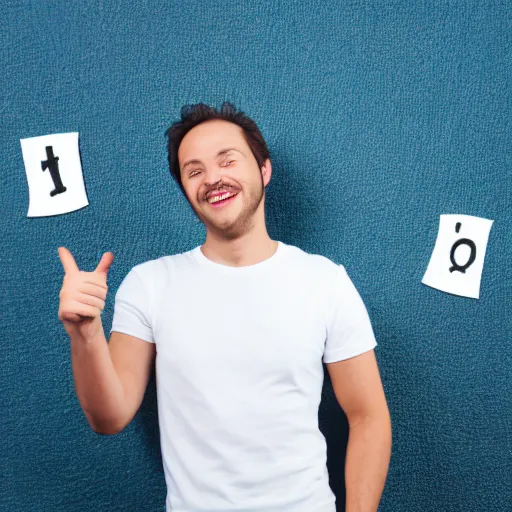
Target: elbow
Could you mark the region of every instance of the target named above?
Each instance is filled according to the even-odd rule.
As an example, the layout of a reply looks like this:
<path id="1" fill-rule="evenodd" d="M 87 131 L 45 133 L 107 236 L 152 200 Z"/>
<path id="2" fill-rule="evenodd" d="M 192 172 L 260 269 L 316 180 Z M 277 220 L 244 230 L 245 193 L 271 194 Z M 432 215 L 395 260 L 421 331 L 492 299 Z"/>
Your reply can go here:
<path id="1" fill-rule="evenodd" d="M 89 425 L 96 434 L 108 436 L 109 435 L 115 435 L 123 431 L 126 425 L 120 426 L 119 424 L 115 424 L 111 422 L 100 423 L 89 421 Z"/>
<path id="2" fill-rule="evenodd" d="M 352 415 L 347 418 L 349 423 L 349 427 L 355 427 L 359 425 L 379 425 L 380 428 L 388 428 L 390 431 L 392 428 L 391 418 L 389 410 L 387 406 L 378 411 L 371 411 L 366 414 L 362 414 Z"/>

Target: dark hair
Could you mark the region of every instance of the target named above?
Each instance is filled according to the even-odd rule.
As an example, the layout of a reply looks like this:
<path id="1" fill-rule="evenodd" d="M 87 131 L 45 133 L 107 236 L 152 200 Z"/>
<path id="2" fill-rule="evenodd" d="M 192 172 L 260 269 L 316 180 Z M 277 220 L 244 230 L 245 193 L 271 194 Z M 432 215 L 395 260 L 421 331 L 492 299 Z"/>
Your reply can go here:
<path id="1" fill-rule="evenodd" d="M 181 109 L 181 120 L 173 124 L 166 132 L 168 139 L 168 160 L 171 174 L 186 197 L 187 197 L 182 183 L 178 158 L 178 150 L 184 136 L 194 127 L 203 122 L 213 119 L 218 119 L 227 121 L 236 124 L 242 128 L 244 138 L 252 152 L 260 169 L 270 156 L 266 143 L 260 131 L 255 122 L 241 111 L 237 112 L 235 106 L 228 102 L 224 102 L 221 107 L 220 111 L 203 103 L 192 105 L 184 105 Z"/>

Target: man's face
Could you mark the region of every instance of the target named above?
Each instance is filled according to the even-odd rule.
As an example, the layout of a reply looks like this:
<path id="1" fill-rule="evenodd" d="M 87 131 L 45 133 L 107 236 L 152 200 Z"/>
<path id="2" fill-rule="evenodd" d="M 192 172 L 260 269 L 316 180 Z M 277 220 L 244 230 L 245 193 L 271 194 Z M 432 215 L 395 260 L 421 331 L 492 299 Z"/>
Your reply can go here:
<path id="1" fill-rule="evenodd" d="M 265 161 L 264 176 L 243 136 L 242 129 L 236 124 L 221 120 L 211 120 L 200 124 L 188 132 L 181 142 L 178 153 L 182 183 L 189 202 L 198 217 L 210 231 L 223 238 L 236 239 L 253 227 L 255 220 L 255 212 L 262 211 L 260 219 L 264 221 L 263 210 L 263 203 L 265 187 L 269 181 L 271 172 L 270 160 Z M 216 193 L 220 190 L 235 196 L 211 205 L 208 199 L 212 192 Z"/>

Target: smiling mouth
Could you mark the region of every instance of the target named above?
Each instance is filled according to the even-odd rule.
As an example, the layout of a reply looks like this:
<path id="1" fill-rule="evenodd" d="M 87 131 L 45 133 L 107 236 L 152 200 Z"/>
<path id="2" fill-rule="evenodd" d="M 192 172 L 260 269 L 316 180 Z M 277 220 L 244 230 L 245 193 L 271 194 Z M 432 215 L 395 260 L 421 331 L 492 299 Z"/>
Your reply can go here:
<path id="1" fill-rule="evenodd" d="M 215 208 L 215 207 L 219 207 L 224 205 L 232 201 L 238 194 L 238 192 L 224 199 L 216 200 L 210 203 L 211 202 L 207 201 L 209 205 Z"/>

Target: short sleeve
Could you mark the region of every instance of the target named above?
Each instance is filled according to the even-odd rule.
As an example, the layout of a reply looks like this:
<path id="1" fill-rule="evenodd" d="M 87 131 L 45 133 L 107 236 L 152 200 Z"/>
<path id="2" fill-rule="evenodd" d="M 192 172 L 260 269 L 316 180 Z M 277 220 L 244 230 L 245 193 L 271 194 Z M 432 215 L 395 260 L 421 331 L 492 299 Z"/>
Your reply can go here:
<path id="1" fill-rule="evenodd" d="M 338 265 L 338 271 L 330 297 L 330 302 L 327 306 L 327 332 L 323 360 L 326 364 L 351 358 L 373 349 L 377 344 L 367 310 L 360 295 L 348 275 L 343 265 Z"/>
<path id="2" fill-rule="evenodd" d="M 145 286 L 141 278 L 136 271 L 132 268 L 122 281 L 115 296 L 114 314 L 110 332 L 115 331 L 134 336 L 142 339 L 150 343 L 154 343 L 153 331 L 150 320 L 150 300 Z"/>

